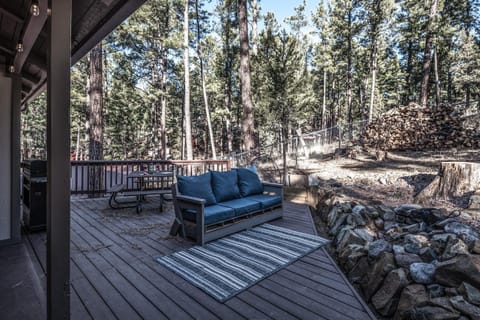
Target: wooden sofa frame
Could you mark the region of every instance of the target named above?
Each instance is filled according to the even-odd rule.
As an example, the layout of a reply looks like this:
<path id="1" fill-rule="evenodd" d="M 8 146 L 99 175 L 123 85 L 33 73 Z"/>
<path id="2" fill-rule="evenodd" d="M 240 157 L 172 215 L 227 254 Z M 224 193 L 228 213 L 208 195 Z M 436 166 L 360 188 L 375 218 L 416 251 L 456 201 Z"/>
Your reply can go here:
<path id="1" fill-rule="evenodd" d="M 274 183 L 262 182 L 264 189 L 264 194 L 269 194 L 281 196 L 282 202 L 280 205 L 263 210 L 258 210 L 245 215 L 210 225 L 205 225 L 204 215 L 205 201 L 204 199 L 187 196 L 180 194 L 176 184 L 172 185 L 172 193 L 175 212 L 175 219 L 171 228 L 170 233 L 173 237 L 179 234 L 184 238 L 191 237 L 195 239 L 197 244 L 202 246 L 206 243 L 240 231 L 245 230 L 257 225 L 283 217 L 283 185 Z M 183 217 L 182 210 L 195 210 L 196 222 L 186 221 Z"/>

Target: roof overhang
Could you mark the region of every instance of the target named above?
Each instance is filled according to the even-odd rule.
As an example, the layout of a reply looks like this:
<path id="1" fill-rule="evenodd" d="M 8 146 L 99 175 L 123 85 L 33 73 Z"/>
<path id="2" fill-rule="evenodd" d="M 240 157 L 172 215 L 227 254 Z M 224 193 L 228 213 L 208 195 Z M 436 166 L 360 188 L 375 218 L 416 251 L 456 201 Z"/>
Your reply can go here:
<path id="1" fill-rule="evenodd" d="M 47 79 L 47 36 L 48 0 L 0 0 L 0 72 L 20 74 L 22 79 L 22 105 L 37 97 L 46 87 Z M 121 23 L 143 4 L 147 0 L 72 0 L 72 26 L 71 59 L 72 66 Z M 31 8 L 32 4 L 39 4 L 39 15 L 33 15 Z"/>

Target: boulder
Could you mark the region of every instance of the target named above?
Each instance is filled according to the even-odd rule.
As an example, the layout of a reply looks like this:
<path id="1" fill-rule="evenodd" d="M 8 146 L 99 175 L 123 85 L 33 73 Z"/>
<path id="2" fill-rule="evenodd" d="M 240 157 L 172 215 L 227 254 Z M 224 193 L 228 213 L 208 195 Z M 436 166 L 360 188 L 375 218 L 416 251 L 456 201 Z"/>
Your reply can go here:
<path id="1" fill-rule="evenodd" d="M 438 284 L 431 284 L 427 286 L 427 288 L 428 294 L 431 300 L 432 299 L 442 297 L 446 296 L 445 295 L 445 287 Z"/>
<path id="2" fill-rule="evenodd" d="M 398 320 L 404 319 L 405 314 L 410 310 L 411 310 L 418 304 L 428 301 L 428 296 L 424 285 L 418 284 L 412 284 L 405 287 L 402 291 L 397 308 L 395 315 L 393 319 Z"/>
<path id="3" fill-rule="evenodd" d="M 426 263 L 418 262 L 416 263 L 412 263 L 409 268 L 410 274 L 411 277 L 414 282 L 421 284 L 429 284 L 433 283 L 436 269 L 435 265 L 431 263 Z"/>
<path id="4" fill-rule="evenodd" d="M 336 246 L 337 252 L 342 252 L 346 246 L 353 244 L 362 245 L 360 246 L 366 245 L 367 241 L 358 235 L 355 230 L 348 226 L 342 228 L 340 232 L 337 235 L 334 241 L 334 242 Z"/>
<path id="5" fill-rule="evenodd" d="M 441 307 L 435 306 L 425 305 L 427 306 L 416 307 L 407 313 L 404 319 L 415 320 L 459 320 L 460 314 L 455 312 L 451 312 Z"/>
<path id="6" fill-rule="evenodd" d="M 343 248 L 343 251 L 341 251 L 338 257 L 340 263 L 347 271 L 352 269 L 357 263 L 360 258 L 367 255 L 367 252 L 366 248 L 362 245 L 354 244 L 350 244 Z"/>
<path id="7" fill-rule="evenodd" d="M 480 290 L 465 282 L 464 281 L 458 289 L 458 292 L 462 294 L 462 295 L 466 297 L 467 301 L 475 305 L 480 306 Z"/>
<path id="8" fill-rule="evenodd" d="M 408 234 L 404 236 L 405 245 L 404 243 L 405 251 L 406 251 L 410 253 L 418 254 L 420 251 L 420 249 L 429 245 L 429 239 L 425 236 L 417 234 Z"/>
<path id="9" fill-rule="evenodd" d="M 384 252 L 380 256 L 370 268 L 360 282 L 360 286 L 362 290 L 368 302 L 374 293 L 375 293 L 382 283 L 386 275 L 392 270 L 396 268 L 393 255 L 392 253 Z"/>
<path id="10" fill-rule="evenodd" d="M 376 228 L 380 230 L 384 230 L 385 226 L 384 220 L 382 218 L 378 217 L 374 219 L 374 224 Z"/>
<path id="11" fill-rule="evenodd" d="M 471 252 L 476 254 L 480 254 L 480 240 L 476 240 L 471 243 L 470 250 Z"/>
<path id="12" fill-rule="evenodd" d="M 450 260 L 439 262 L 437 265 L 435 276 L 435 281 L 443 285 L 451 287 L 459 287 L 464 281 L 476 287 L 480 287 L 480 256 L 474 255 L 458 255 Z"/>
<path id="13" fill-rule="evenodd" d="M 399 268 L 389 272 L 379 290 L 373 295 L 371 300 L 372 304 L 379 313 L 383 316 L 392 316 L 397 308 L 399 298 L 402 291 L 404 287 L 408 285 L 408 281 L 406 272 L 403 268 Z"/>
<path id="14" fill-rule="evenodd" d="M 425 248 L 421 248 L 418 254 L 419 255 L 423 262 L 427 262 L 429 263 L 435 261 L 433 260 L 438 260 L 438 256 L 432 248 L 428 247 L 423 247 Z"/>
<path id="15" fill-rule="evenodd" d="M 340 214 L 336 214 L 336 220 L 332 221 L 332 222 L 331 226 L 329 223 L 329 234 L 333 236 L 336 236 L 341 228 L 346 224 L 347 217 L 348 215 L 344 213 L 338 213 Z"/>
<path id="16" fill-rule="evenodd" d="M 360 258 L 359 257 L 358 261 L 352 269 L 348 272 L 348 276 L 349 280 L 353 283 L 359 283 L 360 281 L 365 275 L 369 269 L 369 267 L 368 260 L 366 256 L 364 256 Z"/>
<path id="17" fill-rule="evenodd" d="M 424 261 L 418 255 L 410 253 L 404 253 L 402 254 L 396 254 L 395 256 L 395 260 L 398 266 L 408 269 L 412 263 L 416 263 Z"/>
<path id="18" fill-rule="evenodd" d="M 468 246 L 465 243 L 465 242 L 458 238 L 449 238 L 446 245 L 443 253 L 441 256 L 441 260 L 447 260 L 452 258 L 459 254 L 465 254 L 465 255 L 469 254 Z"/>
<path id="19" fill-rule="evenodd" d="M 471 227 L 461 223 L 457 222 L 452 222 L 447 224 L 444 228 L 446 232 L 453 233 L 460 237 L 463 241 L 469 245 L 476 240 L 480 240 L 480 234 L 477 232 Z"/>
<path id="20" fill-rule="evenodd" d="M 404 247 L 400 245 L 393 245 L 392 249 L 393 249 L 394 254 L 402 254 L 406 253 Z"/>
<path id="21" fill-rule="evenodd" d="M 368 256 L 373 259 L 375 259 L 379 257 L 381 253 L 386 252 L 391 252 L 392 250 L 392 245 L 388 242 L 382 239 L 381 240 L 377 240 L 369 243 L 368 246 Z"/>
<path id="22" fill-rule="evenodd" d="M 456 296 L 450 298 L 450 302 L 453 306 L 454 308 L 458 310 L 462 313 L 469 316 L 472 320 L 480 320 L 480 307 L 471 304 L 464 299 L 463 296 Z"/>

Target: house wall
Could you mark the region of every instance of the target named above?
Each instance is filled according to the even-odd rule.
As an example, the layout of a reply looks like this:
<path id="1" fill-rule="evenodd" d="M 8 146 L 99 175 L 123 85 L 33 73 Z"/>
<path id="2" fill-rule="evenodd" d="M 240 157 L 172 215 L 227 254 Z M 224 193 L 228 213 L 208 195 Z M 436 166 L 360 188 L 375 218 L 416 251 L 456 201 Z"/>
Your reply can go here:
<path id="1" fill-rule="evenodd" d="M 0 145 L 2 150 L 0 152 L 0 240 L 7 240 L 11 238 L 11 147 L 11 120 L 12 92 L 12 79 L 4 75 L 0 74 Z"/>

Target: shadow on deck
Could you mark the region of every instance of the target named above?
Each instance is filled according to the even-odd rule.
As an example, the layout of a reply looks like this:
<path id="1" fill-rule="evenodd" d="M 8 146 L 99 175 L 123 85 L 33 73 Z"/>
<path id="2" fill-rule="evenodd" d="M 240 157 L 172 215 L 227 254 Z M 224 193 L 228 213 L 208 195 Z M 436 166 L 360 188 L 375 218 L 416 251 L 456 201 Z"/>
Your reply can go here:
<path id="1" fill-rule="evenodd" d="M 158 213 L 158 203 L 152 200 L 145 206 L 143 212 L 137 216 L 134 209 L 110 210 L 106 199 L 91 199 L 72 200 L 71 207 L 71 319 L 240 319 L 244 318 L 251 319 L 376 319 L 356 293 L 328 254 L 321 248 L 286 267 L 224 303 L 220 303 L 201 290 L 187 282 L 155 261 L 155 257 L 193 246 L 192 242 L 167 235 L 174 214 L 170 204 L 166 204 L 164 213 Z M 22 244 L 7 248 L 0 248 L 2 288 L 0 296 L 0 313 L 3 319 L 39 319 L 39 314 L 45 314 L 45 233 L 33 233 L 26 236 Z M 308 233 L 316 233 L 307 205 L 286 202 L 283 218 L 272 223 L 280 226 Z"/>

